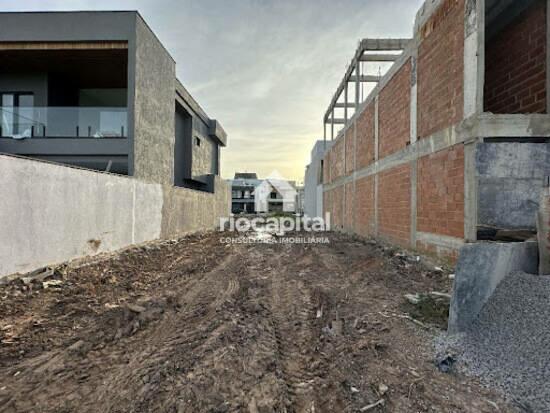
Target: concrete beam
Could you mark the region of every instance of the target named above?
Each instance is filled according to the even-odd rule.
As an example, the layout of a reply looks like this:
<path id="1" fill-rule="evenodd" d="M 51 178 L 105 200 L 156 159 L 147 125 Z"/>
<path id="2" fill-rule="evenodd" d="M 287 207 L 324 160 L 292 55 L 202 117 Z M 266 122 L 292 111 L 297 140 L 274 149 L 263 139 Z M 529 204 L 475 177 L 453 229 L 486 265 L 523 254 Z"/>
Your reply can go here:
<path id="1" fill-rule="evenodd" d="M 398 54 L 364 54 L 360 57 L 359 61 L 364 62 L 393 62 L 397 60 L 400 55 Z"/>
<path id="2" fill-rule="evenodd" d="M 349 102 L 346 103 L 344 102 L 340 103 L 336 103 L 334 106 L 334 108 L 344 108 L 346 107 L 351 108 L 355 108 L 357 105 L 355 103 Z"/>
<path id="3" fill-rule="evenodd" d="M 385 51 L 402 50 L 406 48 L 411 39 L 400 38 L 402 39 L 363 39 L 361 43 L 361 47 L 363 50 L 376 51 Z"/>
<path id="4" fill-rule="evenodd" d="M 365 82 L 378 83 L 380 79 L 380 77 L 379 76 L 371 75 L 362 75 L 358 77 L 355 75 L 353 75 L 349 77 L 348 81 L 351 82 L 355 82 L 358 80 L 361 82 Z"/>
<path id="5" fill-rule="evenodd" d="M 547 105 L 546 112 L 550 114 L 550 69 L 549 71 L 550 65 L 550 53 L 547 51 L 546 56 L 547 58 L 547 68 L 546 72 L 547 76 L 546 88 L 547 92 L 546 94 L 547 98 Z M 550 0 L 547 0 L 547 33 L 546 40 L 547 50 L 550 44 Z"/>
<path id="6" fill-rule="evenodd" d="M 0 50 L 4 51 L 9 50 L 124 50 L 128 49 L 128 41 L 95 41 L 93 42 L 0 42 Z"/>
<path id="7" fill-rule="evenodd" d="M 337 89 L 325 114 L 325 119 L 327 118 L 334 107 L 334 105 L 338 100 L 350 80 L 352 74 L 358 65 L 359 59 L 363 56 L 365 51 L 373 50 L 374 51 L 383 51 L 404 50 L 411 41 L 411 39 L 363 39 L 360 44 L 359 48 L 357 49 L 353 58 L 340 84 Z"/>
<path id="8" fill-rule="evenodd" d="M 380 159 L 378 155 L 378 96 L 375 96 L 375 145 L 374 149 L 375 155 L 375 162 L 351 175 L 339 178 L 334 182 L 325 186 L 324 190 L 329 190 L 354 180 L 377 174 L 383 171 L 402 165 L 411 161 L 448 148 L 460 143 L 468 144 L 485 137 L 499 138 L 520 137 L 528 138 L 535 137 L 550 137 L 550 115 L 500 115 L 484 114 L 471 117 L 456 125 L 437 132 L 430 136 L 417 141 L 399 151 Z M 470 216 L 476 216 L 473 208 Z M 476 222 L 472 220 L 470 226 Z M 472 169 L 468 165 L 466 169 Z M 471 201 L 475 203 L 475 197 Z"/>

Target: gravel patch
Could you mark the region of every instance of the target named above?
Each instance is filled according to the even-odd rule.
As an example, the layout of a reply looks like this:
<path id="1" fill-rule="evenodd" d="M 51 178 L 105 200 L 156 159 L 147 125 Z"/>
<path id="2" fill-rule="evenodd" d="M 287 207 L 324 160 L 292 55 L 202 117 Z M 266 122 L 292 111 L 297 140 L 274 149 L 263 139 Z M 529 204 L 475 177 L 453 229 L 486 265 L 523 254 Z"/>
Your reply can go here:
<path id="1" fill-rule="evenodd" d="M 522 273 L 514 273 L 505 278 L 498 287 L 468 331 L 460 335 L 440 337 L 435 344 L 439 355 L 451 353 L 456 356 L 458 363 L 457 367 L 464 372 L 478 377 L 487 385 L 498 388 L 524 412 L 550 412 L 550 276 L 541 276 Z"/>

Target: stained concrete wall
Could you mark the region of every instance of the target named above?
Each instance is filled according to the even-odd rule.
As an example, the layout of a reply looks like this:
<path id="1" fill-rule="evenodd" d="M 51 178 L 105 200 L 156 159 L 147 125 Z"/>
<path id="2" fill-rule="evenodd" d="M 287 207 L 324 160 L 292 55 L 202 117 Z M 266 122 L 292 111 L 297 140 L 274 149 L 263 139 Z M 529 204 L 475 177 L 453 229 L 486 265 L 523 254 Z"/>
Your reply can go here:
<path id="1" fill-rule="evenodd" d="M 176 85 L 175 68 L 175 62 L 166 50 L 138 14 L 137 14 L 136 29 L 135 103 L 134 148 L 134 176 L 145 181 L 172 185 L 174 177 L 175 114 L 174 106 Z"/>
<path id="2" fill-rule="evenodd" d="M 323 193 L 322 178 L 323 172 L 321 164 L 325 151 L 331 147 L 332 142 L 317 141 L 311 152 L 311 161 L 306 170 L 304 182 L 304 214 L 311 217 L 323 217 Z"/>
<path id="3" fill-rule="evenodd" d="M 166 185 L 147 183 L 132 178 L 63 166 L 39 161 L 0 155 L 0 261 L 0 277 L 17 272 L 25 272 L 39 267 L 101 252 L 113 251 L 130 245 L 160 238 L 173 237 L 190 232 L 217 228 L 219 217 L 229 215 L 230 196 L 228 186 L 220 179 L 216 179 L 216 193 L 212 194 Z"/>
<path id="4" fill-rule="evenodd" d="M 536 218 L 543 187 L 544 177 L 550 175 L 550 144 L 546 143 L 504 142 L 477 143 L 476 154 L 476 165 L 478 193 L 478 225 L 492 226 L 502 228 L 528 229 L 536 230 Z"/>

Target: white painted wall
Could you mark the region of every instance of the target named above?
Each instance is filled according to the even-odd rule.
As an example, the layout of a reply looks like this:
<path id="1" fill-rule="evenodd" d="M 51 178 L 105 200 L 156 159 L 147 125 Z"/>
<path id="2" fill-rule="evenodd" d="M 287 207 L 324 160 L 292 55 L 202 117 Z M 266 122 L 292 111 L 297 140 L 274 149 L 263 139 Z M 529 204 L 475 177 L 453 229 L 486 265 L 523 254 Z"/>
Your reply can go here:
<path id="1" fill-rule="evenodd" d="M 159 238 L 161 233 L 163 194 L 161 185 L 144 183 L 131 178 L 67 167 L 43 162 L 0 155 L 0 276 L 18 272 L 26 272 L 45 265 L 57 263 L 98 252 L 113 251 L 129 245 Z M 92 240 L 101 241 L 98 249 L 93 248 Z"/>
<path id="2" fill-rule="evenodd" d="M 321 161 L 323 159 L 325 151 L 332 147 L 333 141 L 326 141 L 326 150 L 324 141 L 318 140 L 311 151 L 311 161 L 306 170 L 304 181 L 304 214 L 313 218 L 323 216 L 323 189 L 322 185 L 319 185 L 319 177 L 322 176 Z"/>

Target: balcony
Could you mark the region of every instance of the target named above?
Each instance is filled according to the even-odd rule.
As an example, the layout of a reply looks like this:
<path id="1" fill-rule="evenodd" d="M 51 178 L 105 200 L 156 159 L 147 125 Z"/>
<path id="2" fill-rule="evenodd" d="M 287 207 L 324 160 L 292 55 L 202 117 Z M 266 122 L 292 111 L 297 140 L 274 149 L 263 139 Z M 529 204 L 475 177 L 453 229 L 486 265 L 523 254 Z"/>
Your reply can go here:
<path id="1" fill-rule="evenodd" d="M 1 106 L 0 111 L 0 137 L 16 139 L 55 138 L 127 138 L 127 109 L 118 107 L 21 107 Z"/>

